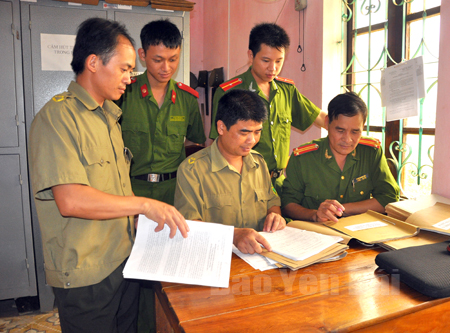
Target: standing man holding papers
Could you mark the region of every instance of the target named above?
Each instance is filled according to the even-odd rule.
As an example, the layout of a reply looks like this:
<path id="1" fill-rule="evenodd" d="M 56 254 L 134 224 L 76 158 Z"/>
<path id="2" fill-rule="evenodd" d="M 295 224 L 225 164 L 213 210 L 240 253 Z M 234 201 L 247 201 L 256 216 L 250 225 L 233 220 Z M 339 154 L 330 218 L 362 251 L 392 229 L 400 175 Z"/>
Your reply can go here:
<path id="1" fill-rule="evenodd" d="M 336 96 L 329 104 L 325 125 L 328 132 L 328 136 L 296 148 L 291 156 L 286 171 L 286 178 L 283 185 L 282 200 L 283 214 L 295 220 L 301 220 L 318 222 L 331 221 L 337 222 L 339 217 L 364 213 L 368 210 L 384 213 L 386 204 L 399 200 L 399 188 L 392 175 L 378 140 L 362 137 L 362 133 L 367 114 L 367 108 L 364 102 L 357 94 L 350 92 Z"/>
<path id="2" fill-rule="evenodd" d="M 175 207 L 183 214 L 186 219 L 220 223 L 235 226 L 234 237 L 234 244 L 242 253 L 261 253 L 261 243 L 266 249 L 271 250 L 270 244 L 255 230 L 273 232 L 284 228 L 286 224 L 285 220 L 281 217 L 280 199 L 272 185 L 267 166 L 261 154 L 251 149 L 259 141 L 264 122 L 267 116 L 267 111 L 260 97 L 253 92 L 237 89 L 226 94 L 219 102 L 216 118 L 219 137 L 208 147 L 192 155 L 182 163 L 178 169 L 177 184 L 175 195 Z"/>
<path id="3" fill-rule="evenodd" d="M 188 227 L 183 217 L 173 206 L 155 200 L 133 196 L 129 175 L 131 155 L 123 143 L 119 119 L 122 111 L 110 100 L 118 100 L 130 82 L 130 75 L 135 66 L 135 53 L 132 39 L 123 25 L 116 22 L 98 18 L 92 18 L 83 22 L 79 27 L 73 52 L 72 67 L 76 75 L 76 82 L 71 82 L 68 91 L 55 96 L 39 112 L 33 121 L 30 132 L 30 165 L 33 190 L 42 235 L 47 283 L 53 287 L 63 332 L 135 332 L 138 301 L 138 284 L 123 279 L 122 271 L 131 250 L 135 236 L 134 215 L 143 214 L 158 223 L 157 231 L 161 231 L 166 223 L 170 228 L 172 238 L 177 230 L 187 238 Z"/>

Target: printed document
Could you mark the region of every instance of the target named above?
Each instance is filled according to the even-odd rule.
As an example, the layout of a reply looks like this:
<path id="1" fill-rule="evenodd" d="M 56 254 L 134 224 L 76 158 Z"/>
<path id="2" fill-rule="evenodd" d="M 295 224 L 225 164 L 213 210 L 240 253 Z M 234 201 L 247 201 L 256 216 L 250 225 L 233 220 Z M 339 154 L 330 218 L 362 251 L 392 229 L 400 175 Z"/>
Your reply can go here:
<path id="1" fill-rule="evenodd" d="M 401 119 L 418 115 L 418 99 L 425 97 L 424 78 L 424 68 L 423 59 L 421 56 L 384 69 L 382 73 L 380 86 L 381 88 L 382 106 L 386 106 L 386 120 L 389 121 Z"/>
<path id="2" fill-rule="evenodd" d="M 140 214 L 136 240 L 123 272 L 124 278 L 140 279 L 200 285 L 227 288 L 229 284 L 234 227 L 226 225 L 205 222 L 187 221 L 190 230 L 187 238 L 183 238 L 179 230 L 173 239 L 169 238 L 170 228 L 166 225 L 160 233 L 153 230 L 157 227 L 157 223 Z"/>
<path id="3" fill-rule="evenodd" d="M 277 266 L 276 265 L 276 261 L 270 259 L 256 253 L 254 254 L 245 254 L 239 251 L 237 247 L 233 245 L 233 253 L 234 253 L 255 269 L 262 271 L 273 269 L 277 269 L 279 267 Z"/>
<path id="4" fill-rule="evenodd" d="M 266 232 L 260 232 L 261 235 L 268 241 L 272 248 L 272 251 L 295 261 L 304 260 L 312 256 L 317 254 L 331 246 L 343 240 L 341 237 L 324 235 L 314 232 L 288 227 L 272 233 Z"/>

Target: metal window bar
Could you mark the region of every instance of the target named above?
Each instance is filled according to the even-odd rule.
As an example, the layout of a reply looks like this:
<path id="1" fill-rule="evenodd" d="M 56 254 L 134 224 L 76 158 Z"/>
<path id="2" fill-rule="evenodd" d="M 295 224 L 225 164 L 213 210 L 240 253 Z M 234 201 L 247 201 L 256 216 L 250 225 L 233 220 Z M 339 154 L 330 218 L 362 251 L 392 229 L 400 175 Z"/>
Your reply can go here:
<path id="1" fill-rule="evenodd" d="M 398 3 L 394 0 L 386 0 L 385 5 L 385 22 L 372 25 L 372 15 L 376 14 L 381 8 L 381 0 L 342 0 L 342 24 L 341 35 L 342 41 L 341 45 L 345 45 L 345 28 L 352 29 L 351 34 L 347 34 L 348 38 L 353 37 L 353 44 L 351 58 L 346 62 L 344 56 L 344 48 L 342 48 L 342 59 L 343 69 L 341 77 L 341 90 L 346 91 L 355 91 L 361 96 L 366 89 L 366 100 L 369 112 L 367 117 L 366 130 L 367 136 L 372 131 L 381 131 L 382 146 L 385 147 L 386 129 L 386 107 L 381 108 L 382 118 L 382 126 L 371 126 L 371 89 L 375 90 L 380 99 L 382 95 L 376 86 L 379 82 L 372 82 L 372 72 L 380 70 L 377 66 L 381 63 L 383 69 L 387 67 L 388 58 L 393 64 L 397 64 L 389 52 L 388 45 L 389 5 L 390 1 L 396 6 L 402 6 L 402 21 L 401 62 L 406 61 L 406 50 L 407 24 L 416 18 L 417 14 L 407 16 L 407 5 L 415 0 L 403 0 Z M 403 119 L 399 121 L 399 130 L 398 140 L 389 143 L 389 152 L 391 156 L 387 159 L 394 165 L 397 175 L 397 179 L 403 196 L 412 197 L 403 186 L 404 177 L 408 176 L 403 173 L 406 166 L 412 166 L 416 168 L 411 171 L 409 176 L 416 178 L 417 186 L 421 184 L 421 179 L 426 179 L 429 175 L 422 170 L 426 167 L 432 168 L 433 159 L 432 155 L 433 145 L 428 148 L 428 154 L 431 164 L 423 164 L 422 157 L 424 128 L 423 127 L 423 118 L 425 98 L 420 99 L 419 110 L 419 124 L 418 131 L 419 140 L 417 165 L 409 160 L 412 154 L 412 149 L 403 139 L 406 133 L 415 132 L 409 128 L 405 128 Z M 384 43 L 383 48 L 375 64 L 372 63 L 372 32 L 384 29 Z M 426 0 L 425 0 L 422 15 L 422 39 L 418 48 L 414 53 L 410 53 L 410 59 L 425 54 L 425 49 L 431 54 L 425 42 L 426 21 L 427 17 Z M 367 68 L 360 63 L 356 49 L 358 37 L 364 34 L 368 34 Z M 367 82 L 363 82 L 363 87 L 356 91 L 361 82 L 354 82 L 355 75 L 362 73 L 354 69 L 357 62 L 367 74 Z M 368 28 L 358 28 L 358 15 L 368 16 Z M 437 76 L 427 89 L 427 93 L 433 89 L 437 89 Z M 425 134 L 434 134 L 434 129 L 425 129 Z M 434 14 L 439 13 L 440 7 L 429 10 Z M 350 76 L 352 77 L 351 82 L 346 79 Z M 438 57 L 433 55 L 437 62 Z M 399 155 L 397 159 L 395 152 Z"/>

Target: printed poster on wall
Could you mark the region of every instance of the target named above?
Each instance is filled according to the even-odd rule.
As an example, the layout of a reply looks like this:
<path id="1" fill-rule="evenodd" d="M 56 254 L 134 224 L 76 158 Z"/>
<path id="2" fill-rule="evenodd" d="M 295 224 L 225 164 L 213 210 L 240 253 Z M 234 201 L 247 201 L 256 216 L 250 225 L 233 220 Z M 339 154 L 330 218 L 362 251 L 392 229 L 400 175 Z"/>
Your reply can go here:
<path id="1" fill-rule="evenodd" d="M 48 34 L 40 33 L 41 41 L 41 65 L 42 71 L 72 71 L 70 64 L 72 60 L 72 54 L 76 36 L 74 35 L 52 34 Z"/>
<path id="2" fill-rule="evenodd" d="M 393 66 L 389 67 L 382 71 L 381 80 L 381 88 L 382 106 L 386 106 L 386 121 L 397 120 L 418 115 L 418 99 L 425 97 L 424 78 L 424 71 L 423 56 L 418 57 Z"/>

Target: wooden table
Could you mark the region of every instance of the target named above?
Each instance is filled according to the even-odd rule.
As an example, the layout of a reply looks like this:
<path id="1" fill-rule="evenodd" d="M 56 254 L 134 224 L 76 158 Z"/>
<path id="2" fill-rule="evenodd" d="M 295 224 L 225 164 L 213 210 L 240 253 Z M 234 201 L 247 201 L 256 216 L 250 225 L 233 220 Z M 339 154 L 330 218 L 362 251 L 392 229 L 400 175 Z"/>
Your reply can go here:
<path id="1" fill-rule="evenodd" d="M 285 269 L 258 271 L 233 254 L 229 289 L 166 283 L 158 283 L 157 294 L 161 305 L 167 318 L 175 332 L 348 332 L 352 331 L 367 332 L 450 332 L 450 298 L 442 299 L 433 299 L 419 293 L 377 268 L 374 259 L 376 255 L 384 250 L 378 247 L 366 248 L 356 242 L 352 241 L 346 258 L 335 262 L 317 264 L 295 271 Z"/>

